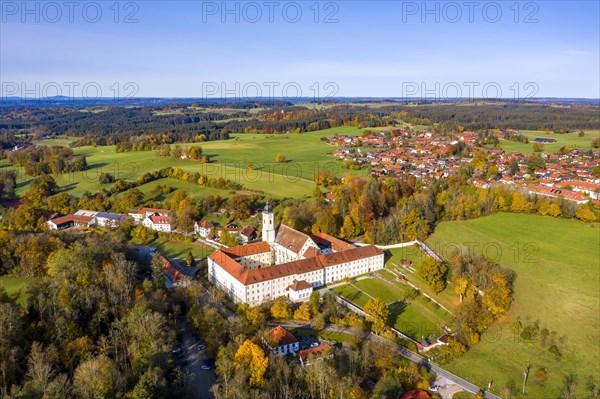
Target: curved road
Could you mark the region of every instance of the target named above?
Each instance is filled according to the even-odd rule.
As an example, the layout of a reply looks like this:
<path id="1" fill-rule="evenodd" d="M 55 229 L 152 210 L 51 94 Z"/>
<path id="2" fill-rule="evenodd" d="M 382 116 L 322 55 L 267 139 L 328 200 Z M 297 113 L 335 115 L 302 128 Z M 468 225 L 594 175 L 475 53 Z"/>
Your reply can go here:
<path id="1" fill-rule="evenodd" d="M 445 378 L 459 386 L 465 390 L 475 394 L 481 391 L 481 388 L 467 381 L 440 367 L 430 363 L 427 359 L 407 349 L 400 347 L 395 347 L 395 351 L 406 359 L 423 366 L 429 369 L 439 376 L 445 377 Z M 345 328 L 338 328 L 334 326 L 328 325 L 323 329 L 330 331 L 347 334 L 351 334 L 349 329 Z M 304 326 L 313 328 L 312 324 L 280 323 L 271 323 L 267 322 L 266 325 L 283 325 L 289 327 L 297 327 Z M 377 336 L 371 333 L 365 338 L 377 343 L 386 343 Z M 502 399 L 501 398 L 491 393 L 484 391 L 484 398 L 487 399 Z"/>

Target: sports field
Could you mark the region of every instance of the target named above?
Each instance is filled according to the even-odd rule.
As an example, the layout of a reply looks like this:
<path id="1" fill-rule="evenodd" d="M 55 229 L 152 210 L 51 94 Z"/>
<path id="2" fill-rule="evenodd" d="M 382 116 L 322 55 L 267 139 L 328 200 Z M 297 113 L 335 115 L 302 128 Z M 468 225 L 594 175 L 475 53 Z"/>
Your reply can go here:
<path id="1" fill-rule="evenodd" d="M 442 257 L 449 255 L 456 247 L 465 250 L 469 246 L 516 272 L 514 301 L 507 315 L 488 330 L 481 342 L 448 366 L 451 371 L 481 386 L 486 386 L 491 380 L 496 393 L 510 381 L 522 381 L 524 371 L 530 364 L 532 373 L 540 367 L 545 367 L 549 375 L 546 387 L 538 387 L 530 377 L 525 397 L 534 398 L 556 397 L 565 375 L 571 371 L 577 376 L 578 392 L 583 395 L 586 380 L 591 374 L 598 384 L 600 380 L 600 265 L 600 225 L 590 226 L 578 221 L 522 214 L 501 214 L 466 221 L 441 223 L 427 242 Z M 562 359 L 558 362 L 542 343 L 539 335 L 532 339 L 524 340 L 514 332 L 513 324 L 518 318 L 525 325 L 538 321 L 540 329 L 547 328 L 562 354 Z"/>

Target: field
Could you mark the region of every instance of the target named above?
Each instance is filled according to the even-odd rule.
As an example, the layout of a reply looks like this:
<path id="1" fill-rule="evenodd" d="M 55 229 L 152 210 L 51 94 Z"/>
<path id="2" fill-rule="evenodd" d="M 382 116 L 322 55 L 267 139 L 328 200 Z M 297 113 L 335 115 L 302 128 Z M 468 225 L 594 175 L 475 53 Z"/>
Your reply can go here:
<path id="1" fill-rule="evenodd" d="M 414 339 L 419 340 L 432 334 L 436 336 L 440 335 L 442 326 L 448 323 L 450 316 L 442 309 L 436 306 L 422 295 L 417 295 L 413 289 L 395 280 L 395 275 L 384 270 L 376 273 L 376 277 L 369 277 L 357 279 L 351 283 L 333 288 L 333 291 L 363 308 L 370 298 L 378 298 L 387 304 L 390 311 L 390 325 Z"/>
<path id="2" fill-rule="evenodd" d="M 98 147 L 87 146 L 73 149 L 75 153 L 86 154 L 89 170 L 54 176 L 63 190 L 77 196 L 87 191 L 94 193 L 104 186 L 98 182 L 98 175 L 102 172 L 111 173 L 115 178 L 133 181 L 143 173 L 170 166 L 178 167 L 187 172 L 196 172 L 213 177 L 233 180 L 243 185 L 245 189 L 264 192 L 268 196 L 277 198 L 288 197 L 296 198 L 311 197 L 315 186 L 313 180 L 315 170 L 330 170 L 340 177 L 350 171 L 343 168 L 343 164 L 330 154 L 335 148 L 319 140 L 323 137 L 338 134 L 361 134 L 361 129 L 350 127 L 342 127 L 320 131 L 300 134 L 265 135 L 234 134 L 230 140 L 189 144 L 202 146 L 205 154 L 209 155 L 212 162 L 208 164 L 203 164 L 196 161 L 169 157 L 155 157 L 155 151 L 139 152 L 117 153 L 114 146 Z M 151 199 L 150 190 L 158 184 L 168 184 L 178 188 L 185 184 L 191 193 L 202 194 L 216 191 L 211 188 L 203 188 L 189 183 L 159 180 L 140 187 Z M 17 193 L 24 194 L 33 178 L 24 176 L 19 169 Z M 68 144 L 69 139 L 44 140 L 39 144 Z M 285 154 L 286 163 L 275 163 L 274 158 L 277 153 Z M 217 190 L 221 196 L 232 195 L 228 190 Z M 247 166 L 250 161 L 254 164 L 254 171 L 248 171 Z M 363 174 L 367 171 L 352 171 L 356 174 Z M 5 160 L 2 166 L 8 166 Z"/>
<path id="3" fill-rule="evenodd" d="M 0 287 L 2 287 L 6 290 L 7 294 L 11 295 L 17 292 L 20 292 L 19 298 L 17 299 L 17 303 L 23 306 L 27 303 L 27 297 L 26 290 L 28 286 L 31 282 L 28 279 L 16 277 L 10 277 L 4 276 L 0 278 Z"/>
<path id="4" fill-rule="evenodd" d="M 579 137 L 577 132 L 562 134 L 549 133 L 542 131 L 524 130 L 520 132 L 528 137 L 530 142 L 526 144 L 513 141 L 505 140 L 501 141 L 500 145 L 505 151 L 510 152 L 518 151 L 525 154 L 533 153 L 533 144 L 532 140 L 538 137 L 541 138 L 549 138 L 557 140 L 557 143 L 548 144 L 544 144 L 543 151 L 554 153 L 564 146 L 571 148 L 580 148 L 587 149 L 591 148 L 591 141 L 595 138 L 599 137 L 600 133 L 598 130 L 590 130 L 583 132 L 585 133 L 584 137 Z"/>
<path id="5" fill-rule="evenodd" d="M 600 288 L 599 283 L 600 236 L 597 225 L 592 226 L 573 220 L 556 219 L 532 215 L 498 214 L 462 222 L 442 222 L 427 242 L 441 257 L 447 256 L 457 247 L 465 250 L 468 245 L 516 272 L 514 301 L 507 315 L 489 329 L 480 342 L 460 358 L 449 364 L 449 370 L 481 386 L 486 386 L 491 380 L 496 393 L 511 380 L 519 384 L 527 366 L 531 365 L 532 373 L 527 386 L 526 397 L 534 398 L 555 397 L 566 374 L 572 372 L 578 377 L 578 390 L 582 395 L 586 377 L 593 375 L 597 384 L 600 379 L 599 365 L 600 361 L 599 310 Z M 558 362 L 541 343 L 539 338 L 526 340 L 515 334 L 512 325 L 518 318 L 524 325 L 538 321 L 540 326 L 556 333 L 556 341 L 563 359 Z M 547 385 L 543 388 L 536 385 L 531 377 L 538 367 L 545 367 L 549 374 Z"/>

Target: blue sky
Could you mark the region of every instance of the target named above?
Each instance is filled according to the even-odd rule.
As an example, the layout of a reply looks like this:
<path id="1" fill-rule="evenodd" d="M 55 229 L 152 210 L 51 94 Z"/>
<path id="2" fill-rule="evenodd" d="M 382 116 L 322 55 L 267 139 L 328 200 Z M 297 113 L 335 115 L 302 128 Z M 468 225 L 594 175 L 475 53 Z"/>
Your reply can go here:
<path id="1" fill-rule="evenodd" d="M 270 22 L 268 2 L 228 2 L 226 6 L 231 12 L 223 15 L 223 2 L 169 1 L 118 2 L 118 16 L 113 1 L 79 2 L 71 11 L 62 0 L 53 3 L 29 2 L 26 10 L 21 2 L 2 2 L 0 21 L 0 79 L 4 89 L 19 86 L 19 94 L 26 89 L 52 95 L 60 88 L 63 95 L 69 95 L 69 84 L 75 96 L 80 96 L 85 85 L 100 88 L 103 97 L 113 96 L 119 87 L 119 95 L 178 97 L 209 97 L 269 95 L 294 97 L 295 93 L 322 98 L 334 93 L 338 96 L 415 97 L 474 96 L 501 97 L 600 97 L 600 60 L 599 1 L 571 2 L 545 1 L 516 3 L 512 1 L 478 2 L 470 17 L 467 2 L 428 2 L 426 14 L 422 2 L 339 1 L 335 2 L 277 2 Z M 257 8 L 263 14 L 256 18 Z"/>

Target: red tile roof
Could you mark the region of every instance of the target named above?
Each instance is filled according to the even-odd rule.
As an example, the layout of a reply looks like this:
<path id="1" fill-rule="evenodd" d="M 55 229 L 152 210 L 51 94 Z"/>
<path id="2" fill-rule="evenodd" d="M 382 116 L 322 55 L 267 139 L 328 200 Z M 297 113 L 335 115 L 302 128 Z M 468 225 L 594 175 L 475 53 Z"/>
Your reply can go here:
<path id="1" fill-rule="evenodd" d="M 170 213 L 170 211 L 165 209 L 153 208 L 143 208 L 138 211 L 141 213 L 152 213 L 165 214 L 165 215 Z"/>
<path id="2" fill-rule="evenodd" d="M 308 360 L 319 359 L 327 356 L 332 353 L 332 347 L 328 344 L 321 344 L 315 347 L 301 350 L 298 354 L 301 359 L 304 364 Z"/>
<path id="3" fill-rule="evenodd" d="M 312 287 L 309 283 L 304 280 L 293 280 L 292 284 L 286 288 L 286 292 L 288 290 L 299 291 L 307 289 L 309 289 Z"/>
<path id="4" fill-rule="evenodd" d="M 272 330 L 271 335 L 273 341 L 277 347 L 292 344 L 299 342 L 294 335 L 281 326 L 277 326 Z"/>
<path id="5" fill-rule="evenodd" d="M 198 226 L 201 228 L 209 229 L 215 226 L 210 222 L 204 219 L 198 223 Z"/>
<path id="6" fill-rule="evenodd" d="M 244 285 L 248 285 L 283 277 L 306 273 L 313 271 L 321 270 L 326 267 L 333 265 L 384 254 L 381 250 L 372 245 L 363 247 L 357 247 L 345 251 L 321 255 L 314 257 L 281 264 L 270 267 L 255 269 L 248 269 L 236 262 L 234 258 L 244 255 L 233 255 L 233 253 L 245 253 L 244 247 L 248 247 L 252 245 L 269 245 L 261 241 L 259 243 L 218 250 L 208 257 L 212 260 Z"/>
<path id="7" fill-rule="evenodd" d="M 162 257 L 163 266 L 163 270 L 166 276 L 173 284 L 187 279 L 189 278 L 179 271 L 169 260 L 164 257 Z"/>
<path id="8" fill-rule="evenodd" d="M 172 224 L 173 218 L 169 216 L 149 216 L 149 218 L 152 222 L 154 224 L 164 224 L 162 225 L 170 224 L 168 225 Z"/>
<path id="9" fill-rule="evenodd" d="M 324 245 L 330 247 L 335 251 L 340 252 L 349 249 L 355 248 L 354 246 L 342 240 L 324 233 L 320 232 L 311 235 L 311 238 L 319 245 Z"/>
<path id="10" fill-rule="evenodd" d="M 267 242 L 259 241 L 261 242 L 252 243 L 250 244 L 220 249 L 224 252 L 234 258 L 253 255 L 260 253 L 271 252 L 271 248 Z"/>
<path id="11" fill-rule="evenodd" d="M 431 399 L 431 397 L 426 391 L 419 389 L 412 389 L 414 390 L 408 391 L 399 396 L 399 399 Z"/>

